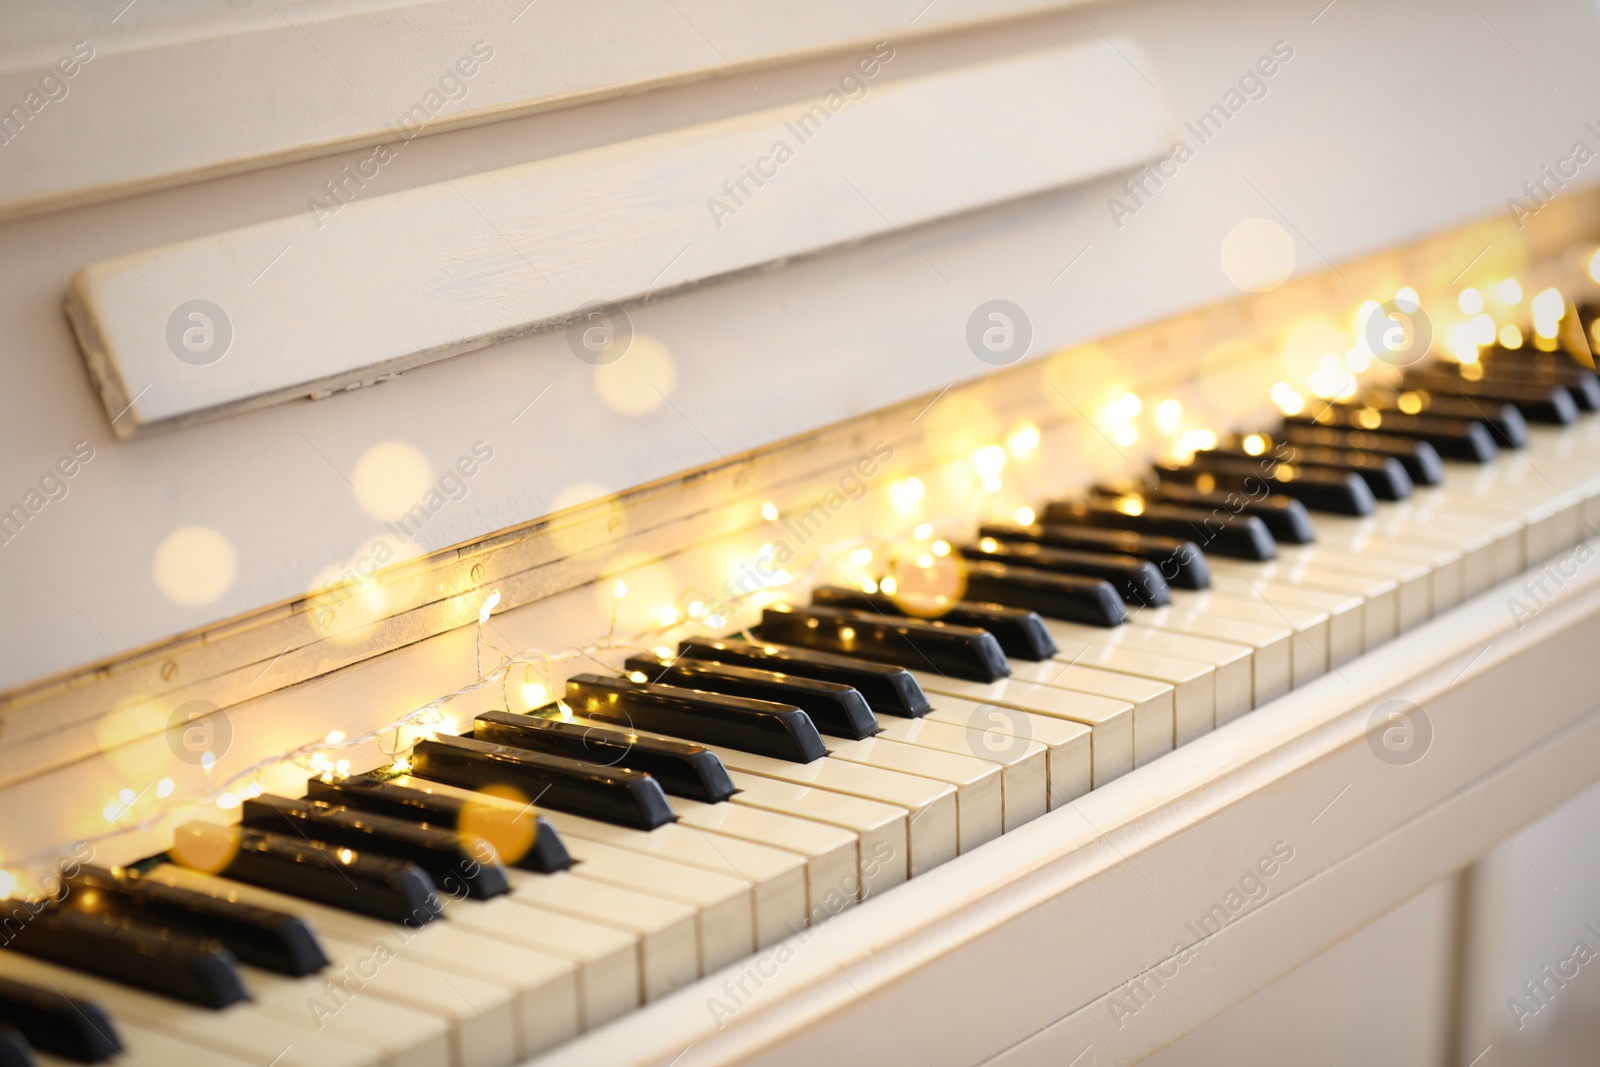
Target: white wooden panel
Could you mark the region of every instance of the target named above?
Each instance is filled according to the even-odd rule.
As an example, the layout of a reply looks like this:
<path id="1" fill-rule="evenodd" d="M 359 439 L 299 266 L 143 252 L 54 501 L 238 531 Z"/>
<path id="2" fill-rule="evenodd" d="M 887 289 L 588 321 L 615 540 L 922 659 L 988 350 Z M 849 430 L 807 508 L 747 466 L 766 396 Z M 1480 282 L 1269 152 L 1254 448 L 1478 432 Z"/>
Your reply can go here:
<path id="1" fill-rule="evenodd" d="M 970 23 L 1011 18 L 1068 6 L 1056 0 L 903 0 L 865 5 L 846 0 L 684 0 L 644 4 L 626 0 L 432 0 L 286 0 L 260 5 L 221 0 L 128 4 L 0 4 L 7 32 L 0 58 L 0 100 L 8 107 L 38 93 L 29 115 L 7 131 L 6 166 L 0 168 L 0 217 L 59 208 L 64 196 L 78 203 L 352 146 L 407 143 L 415 135 L 691 79 L 723 76 L 750 81 L 751 73 L 786 57 L 935 32 Z M 81 41 L 90 60 L 40 92 L 40 79 Z M 455 66 L 465 56 L 472 74 Z"/>
<path id="2" fill-rule="evenodd" d="M 1157 92 L 1129 59 L 1136 45 L 1106 41 L 1034 53 L 871 88 L 863 80 L 854 99 L 843 93 L 349 204 L 327 228 L 307 213 L 90 265 L 75 278 L 67 307 L 116 432 L 121 436 L 369 381 L 575 317 L 596 301 L 627 301 L 1133 167 L 1163 152 L 1173 125 Z M 894 52 L 885 44 L 860 68 L 863 78 Z M 593 356 L 602 366 L 624 356 L 621 342 Z M 289 269 L 269 268 L 292 248 Z"/>

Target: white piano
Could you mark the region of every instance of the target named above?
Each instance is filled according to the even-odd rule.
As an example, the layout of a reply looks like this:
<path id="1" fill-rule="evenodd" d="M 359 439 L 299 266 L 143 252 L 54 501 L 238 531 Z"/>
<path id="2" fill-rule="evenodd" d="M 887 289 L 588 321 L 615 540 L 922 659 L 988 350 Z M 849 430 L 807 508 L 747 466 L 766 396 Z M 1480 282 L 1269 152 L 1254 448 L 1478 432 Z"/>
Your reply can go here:
<path id="1" fill-rule="evenodd" d="M 1600 671 L 1600 327 L 1600 14 L 1577 0 L 1213 2 L 566 0 L 100 0 L 76 6 L 0 5 L 0 595 L 0 1064 L 570 1065 L 1410 1063 L 1458 1066 L 1593 1063 L 1600 945 Z"/>

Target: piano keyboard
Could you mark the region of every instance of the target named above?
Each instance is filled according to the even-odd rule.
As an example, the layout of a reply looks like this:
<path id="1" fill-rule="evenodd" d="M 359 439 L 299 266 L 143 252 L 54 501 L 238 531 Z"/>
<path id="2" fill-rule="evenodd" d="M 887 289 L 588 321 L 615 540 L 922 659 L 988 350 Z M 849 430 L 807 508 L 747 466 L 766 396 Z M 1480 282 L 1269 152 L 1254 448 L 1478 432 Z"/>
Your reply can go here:
<path id="1" fill-rule="evenodd" d="M 880 591 L 820 585 L 803 601 L 769 606 L 748 633 L 695 635 L 649 654 L 623 654 L 569 678 L 562 699 L 528 713 L 489 712 L 461 737 L 438 735 L 374 774 L 312 780 L 306 799 L 264 796 L 245 801 L 238 826 L 187 825 L 170 852 L 129 869 L 79 868 L 50 907 L 13 910 L 0 960 L 0 1065 L 73 1062 L 498 1067 L 517 1063 L 885 893 L 1272 701 L 1588 539 L 1600 514 L 1600 376 L 1564 357 L 1491 349 L 1480 364 L 1413 371 L 1398 390 L 1290 417 L 1273 431 L 1228 438 L 1140 481 L 1100 484 L 1081 499 L 1039 502 L 1037 524 L 985 523 L 939 554 L 966 575 L 966 599 L 932 605 Z"/>

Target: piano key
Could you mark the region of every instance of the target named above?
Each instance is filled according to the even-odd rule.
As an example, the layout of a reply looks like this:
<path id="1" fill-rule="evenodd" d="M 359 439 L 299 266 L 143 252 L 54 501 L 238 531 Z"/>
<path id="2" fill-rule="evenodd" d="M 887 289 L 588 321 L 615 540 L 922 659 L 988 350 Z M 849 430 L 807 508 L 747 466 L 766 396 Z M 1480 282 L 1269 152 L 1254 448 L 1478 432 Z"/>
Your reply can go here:
<path id="1" fill-rule="evenodd" d="M 65 996 L 97 1003 L 117 1020 L 119 1027 L 134 1023 L 178 1040 L 183 1051 L 195 1046 L 259 1064 L 277 1054 L 276 1067 L 380 1067 L 381 1053 L 357 1043 L 268 1015 L 246 1000 L 218 1010 L 203 1010 L 165 997 L 9 951 L 0 951 L 0 977 L 60 991 Z M 513 1062 L 507 1057 L 480 1066 L 496 1067 Z M 193 1061 L 209 1064 L 210 1058 Z"/>
<path id="2" fill-rule="evenodd" d="M 984 630 L 831 608 L 777 604 L 763 609 L 762 619 L 754 631 L 760 640 L 806 648 L 909 668 L 924 668 L 959 677 L 990 681 L 1006 676 L 1007 660 L 994 638 Z"/>
<path id="3" fill-rule="evenodd" d="M 49 907 L 35 915 L 4 945 L 8 950 L 208 1008 L 221 1008 L 249 999 L 233 955 L 220 941 L 138 921 L 110 911 L 89 911 L 64 907 Z"/>
<path id="4" fill-rule="evenodd" d="M 509 787 L 553 810 L 563 810 L 647 830 L 671 821 L 672 813 L 660 784 L 651 776 L 622 768 L 604 767 L 471 739 L 442 735 L 415 745 L 411 758 L 413 776 L 476 790 Z"/>
<path id="5" fill-rule="evenodd" d="M 1400 599 L 1398 580 L 1380 575 L 1316 565 L 1314 557 L 1312 563 L 1274 561 L 1267 570 L 1250 571 L 1219 568 L 1219 573 L 1249 581 L 1261 586 L 1271 583 L 1281 589 L 1291 589 L 1298 592 L 1322 591 L 1358 598 L 1355 614 L 1357 633 L 1345 647 L 1344 658 L 1334 657 L 1335 666 L 1396 636 L 1399 630 Z M 1335 649 L 1339 648 L 1339 620 L 1335 614 L 1330 625 L 1330 639 Z"/>
<path id="6" fill-rule="evenodd" d="M 1497 454 L 1498 448 L 1487 422 L 1427 415 L 1414 415 L 1395 410 L 1380 410 L 1371 407 L 1349 408 L 1337 405 L 1329 405 L 1315 413 L 1285 416 L 1285 425 L 1324 426 L 1343 429 L 1372 431 L 1424 440 L 1432 445 L 1442 458 L 1485 464 Z"/>
<path id="7" fill-rule="evenodd" d="M 277 909 L 298 908 L 328 948 L 333 966 L 321 976 L 319 1000 L 327 1011 L 368 993 L 387 1001 L 448 1019 L 452 1045 L 461 1061 L 516 1062 L 576 1034 L 578 1027 L 576 968 L 566 960 L 464 929 L 451 922 L 389 923 L 169 864 L 157 867 L 145 875 L 200 892 L 226 893 L 239 900 Z M 305 992 L 301 991 L 301 1010 L 310 1016 Z"/>
<path id="8" fill-rule="evenodd" d="M 835 827 L 857 837 L 862 900 L 900 884 L 908 878 L 907 810 L 896 805 L 735 771 L 730 773 L 740 791 L 732 798 L 732 805 L 786 818 L 799 817 L 820 825 Z"/>
<path id="9" fill-rule="evenodd" d="M 1291 688 L 1306 684 L 1329 670 L 1330 614 L 1328 610 L 1280 601 L 1269 602 L 1262 600 L 1258 593 L 1235 593 L 1213 589 L 1175 597 L 1172 607 L 1141 612 L 1133 621 L 1133 625 L 1169 625 L 1181 627 L 1186 632 L 1194 632 L 1212 619 L 1228 619 L 1269 627 L 1284 626 L 1291 632 L 1290 651 Z"/>
<path id="10" fill-rule="evenodd" d="M 1404 382 L 1406 388 L 1431 392 L 1444 396 L 1461 396 L 1480 403 L 1484 401 L 1514 404 L 1528 421 L 1567 426 L 1577 419 L 1579 412 L 1576 402 L 1564 386 L 1556 385 L 1522 384 L 1504 379 L 1487 377 L 1475 380 L 1437 371 L 1411 369 L 1406 372 Z"/>
<path id="11" fill-rule="evenodd" d="M 1130 619 L 1129 632 L 1150 632 L 1156 644 L 1165 635 L 1187 635 L 1244 647 L 1251 649 L 1251 682 L 1252 707 L 1258 707 L 1288 691 L 1293 686 L 1292 645 L 1295 639 L 1295 631 L 1278 617 L 1243 620 L 1176 605 L 1170 608 L 1138 613 Z M 1217 721 L 1219 725 L 1228 720 L 1225 703 L 1219 699 Z"/>
<path id="12" fill-rule="evenodd" d="M 1028 542 L 1083 551 L 1100 551 L 1137 557 L 1155 564 L 1169 585 L 1176 588 L 1201 589 L 1209 586 L 1209 569 L 1199 546 L 1190 540 L 1087 526 L 1063 526 L 1036 524 L 1025 526 L 995 523 L 981 525 L 978 530 L 978 538 L 991 538 L 1003 542 Z"/>
<path id="13" fill-rule="evenodd" d="M 1409 554 L 1391 553 L 1387 544 L 1369 543 L 1369 551 L 1357 553 L 1343 550 L 1331 545 L 1308 546 L 1304 549 L 1287 550 L 1261 573 L 1265 578 L 1280 573 L 1289 574 L 1308 568 L 1348 575 L 1360 574 L 1394 581 L 1396 585 L 1397 632 L 1403 632 L 1427 620 L 1433 613 L 1434 563 Z"/>
<path id="14" fill-rule="evenodd" d="M 878 728 L 877 720 L 865 698 L 852 686 L 780 672 L 723 664 L 681 656 L 662 657 L 653 654 L 629 656 L 623 667 L 634 681 L 645 681 L 786 704 L 805 710 L 821 733 L 855 739 L 872 735 Z M 714 802 L 726 797 L 695 795 L 692 799 Z"/>
<path id="15" fill-rule="evenodd" d="M 890 595 L 840 587 L 824 586 L 812 589 L 811 601 L 818 605 L 880 611 L 884 613 L 936 618 L 959 626 L 971 626 L 987 630 L 994 636 L 1008 658 L 1035 661 L 1047 659 L 1056 651 L 1039 614 L 1031 610 L 969 600 L 940 600 L 936 603 L 916 604 L 916 612 L 908 610 L 909 601 L 903 603 Z"/>
<path id="16" fill-rule="evenodd" d="M 1276 552 L 1276 545 L 1271 533 L 1258 517 L 1239 514 L 1215 517 L 1211 510 L 1145 502 L 1122 504 L 1092 499 L 1087 501 L 1057 501 L 1046 505 L 1042 520 L 1046 525 L 1088 526 L 1128 530 L 1133 532 L 1194 541 L 1205 553 L 1254 560 L 1272 559 Z"/>
<path id="17" fill-rule="evenodd" d="M 968 755 L 964 756 L 886 740 L 880 736 L 853 742 L 841 742 L 831 748 L 827 763 L 858 763 L 871 769 L 901 773 L 948 784 L 956 789 L 956 842 L 958 855 L 1001 835 L 1004 827 L 1003 774 L 1000 765 Z"/>
<path id="18" fill-rule="evenodd" d="M 265 794 L 244 800 L 241 810 L 241 823 L 270 833 L 292 831 L 312 841 L 410 860 L 427 872 L 441 891 L 453 895 L 466 894 L 481 900 L 508 892 L 503 868 L 493 850 L 482 838 L 360 810 L 337 807 L 321 802 Z"/>
<path id="19" fill-rule="evenodd" d="M 1439 484 L 1443 476 L 1442 460 L 1437 450 L 1427 441 L 1388 434 L 1379 434 L 1356 430 L 1343 430 L 1326 427 L 1289 425 L 1285 427 L 1282 439 L 1288 443 L 1359 450 L 1395 458 L 1404 466 L 1413 483 L 1419 486 L 1430 486 Z"/>
<path id="20" fill-rule="evenodd" d="M 1151 706 L 1166 713 L 1136 716 L 1136 706 L 1128 701 L 1017 679 L 986 684 L 954 679 L 932 680 L 937 687 L 928 689 L 932 698 L 953 697 L 1062 719 L 1091 728 L 1092 785 L 1096 789 L 1171 748 L 1172 728 L 1171 687 L 1110 674 L 1111 681 L 1125 681 L 1131 686 L 1147 686 L 1165 693 L 1165 702 L 1151 701 Z"/>
<path id="21" fill-rule="evenodd" d="M 1067 623 L 1051 622 L 1052 632 L 1063 650 L 1057 657 L 1165 681 L 1177 687 L 1176 740 L 1181 745 L 1189 738 L 1239 716 L 1254 707 L 1254 646 L 1143 627 L 1125 627 L 1109 632 Z M 1192 718 L 1186 733 L 1181 684 L 1176 679 L 1185 674 L 1190 662 L 1211 667 L 1213 716 L 1203 726 Z M 1085 645 L 1122 649 L 1140 656 L 1117 659 L 1101 655 L 1098 660 L 1088 655 Z M 1165 669 L 1166 677 L 1152 672 Z"/>
<path id="22" fill-rule="evenodd" d="M 267 1015 L 356 1043 L 378 1052 L 385 1067 L 419 1067 L 451 1061 L 450 1023 L 444 1018 L 374 996 L 350 995 L 338 999 L 325 993 L 327 987 L 313 981 L 292 978 L 254 968 L 245 969 L 256 1006 Z"/>
<path id="23" fill-rule="evenodd" d="M 349 849 L 324 849 L 302 839 L 242 827 L 193 822 L 176 828 L 173 858 L 186 863 L 204 856 L 208 869 L 231 879 L 285 892 L 382 919 L 425 922 L 438 914 L 435 885 L 422 869 L 411 862 Z"/>
<path id="24" fill-rule="evenodd" d="M 1214 728 L 1217 686 L 1215 667 L 1207 663 L 1177 656 L 1076 639 L 1064 628 L 1054 632 L 1062 649 L 1054 659 L 1060 668 L 1046 680 L 1044 666 L 1029 679 L 1131 701 L 1135 704 L 1136 742 L 1141 719 L 1146 718 L 1144 704 L 1156 698 L 1171 709 L 1162 713 L 1164 743 L 1152 736 L 1146 744 L 1147 760 Z M 1158 699 L 1152 686 L 1147 693 L 1129 692 L 1133 682 L 1113 679 L 1114 674 L 1166 686 Z M 1144 699 L 1131 700 L 1136 694 Z"/>
<path id="25" fill-rule="evenodd" d="M 1101 577 L 1053 572 L 1006 562 L 967 558 L 963 572 L 966 596 L 1099 626 L 1118 626 L 1126 620 L 1127 610 L 1116 586 Z M 980 681 L 993 679 L 975 678 Z"/>
<path id="26" fill-rule="evenodd" d="M 863 898 L 865 879 L 860 839 L 854 832 L 806 818 L 733 803 L 711 804 L 686 800 L 673 801 L 681 824 L 707 833 L 707 840 L 719 842 L 727 837 L 795 852 L 805 857 L 806 889 L 809 922 L 815 924 Z M 798 926 L 783 935 L 798 931 Z"/>
<path id="27" fill-rule="evenodd" d="M 221 941 L 240 961 L 296 977 L 313 973 L 326 965 L 328 960 L 307 925 L 293 914 L 237 905 L 205 895 L 189 893 L 144 880 L 129 871 L 84 866 L 66 881 L 71 893 L 68 905 L 85 910 L 110 910 L 153 925 L 162 926 Z"/>
<path id="28" fill-rule="evenodd" d="M 831 758 L 807 764 L 796 764 L 732 750 L 719 750 L 719 754 L 732 772 L 763 777 L 897 806 L 907 811 L 907 851 L 909 876 L 916 877 L 958 854 L 956 788 L 942 781 Z"/>
<path id="29" fill-rule="evenodd" d="M 114 1061 L 120 1067 L 262 1067 L 261 1061 L 228 1054 L 215 1047 L 207 1047 L 125 1019 L 117 1021 L 117 1030 L 122 1046 Z M 39 1051 L 35 1059 L 41 1067 L 61 1067 L 68 1062 L 86 1062 Z"/>
<path id="30" fill-rule="evenodd" d="M 938 707 L 926 717 L 930 721 L 965 727 L 982 733 L 982 751 L 1001 749 L 1017 743 L 1004 739 L 1011 738 L 1038 743 L 1046 749 L 1049 774 L 1048 808 L 1052 810 L 1089 792 L 1092 787 L 1092 728 L 1069 720 L 963 698 L 940 695 Z"/>
<path id="31" fill-rule="evenodd" d="M 96 1062 L 109 1059 L 123 1050 L 118 1030 L 104 1010 L 93 1001 L 70 998 L 50 988 L 0 977 L 0 1025 L 11 1028 L 33 1049 L 43 1053 L 57 1054 L 79 1062 Z"/>
<path id="32" fill-rule="evenodd" d="M 1259 518 L 1277 543 L 1303 544 L 1315 541 L 1315 532 L 1307 507 L 1298 500 L 1280 493 L 1260 492 L 1267 486 L 1251 486 L 1248 492 L 1223 491 L 1175 481 L 1163 481 L 1154 489 L 1129 481 L 1096 484 L 1095 491 L 1114 498 L 1123 507 L 1148 507 L 1151 503 L 1162 502 L 1228 515 L 1236 513 Z"/>
<path id="33" fill-rule="evenodd" d="M 700 744 L 556 715 L 545 717 L 492 710 L 478 716 L 473 722 L 473 736 L 480 740 L 606 766 L 617 766 L 651 775 L 667 793 L 712 801 L 723 800 L 733 792 L 733 786 L 720 762 Z"/>
<path id="34" fill-rule="evenodd" d="M 622 888 L 582 877 L 579 868 L 545 876 L 512 869 L 510 901 L 624 931 L 636 940 L 641 997 L 646 1002 L 658 999 L 693 981 L 700 973 L 699 939 L 694 910 L 682 904 L 635 889 Z"/>
<path id="35" fill-rule="evenodd" d="M 1258 580 L 1245 573 L 1224 573 L 1219 569 L 1215 575 L 1215 591 L 1239 597 L 1258 599 L 1289 619 L 1288 607 L 1308 608 L 1326 614 L 1325 669 L 1332 670 L 1360 654 L 1365 646 L 1367 601 L 1359 594 L 1350 594 L 1320 588 Z M 1393 583 L 1389 583 L 1391 595 L 1394 590 Z"/>
<path id="36" fill-rule="evenodd" d="M 680 642 L 679 656 L 782 672 L 847 685 L 861 693 L 876 714 L 914 717 L 928 713 L 929 703 L 905 668 L 783 644 L 696 636 Z"/>
<path id="37" fill-rule="evenodd" d="M 587 673 L 567 679 L 566 701 L 578 715 L 613 725 L 621 725 L 704 744 L 728 746 L 802 763 L 821 758 L 826 751 L 815 725 L 805 713 L 790 705 L 635 681 Z"/>
<path id="38" fill-rule="evenodd" d="M 1510 349 L 1494 346 L 1481 354 L 1482 364 L 1489 376 L 1558 384 L 1566 387 L 1581 410 L 1587 412 L 1600 411 L 1600 378 L 1592 368 L 1581 364 L 1567 354 L 1544 353 L 1527 349 Z"/>
<path id="39" fill-rule="evenodd" d="M 524 805 L 508 820 L 491 816 L 491 810 L 408 786 L 363 776 L 325 781 L 318 775 L 307 782 L 307 797 L 381 814 L 458 830 L 464 826 L 490 842 L 503 862 L 544 873 L 567 869 L 572 862 L 558 836 L 542 818 Z"/>
<path id="40" fill-rule="evenodd" d="M 1205 466 L 1215 458 L 1226 469 L 1236 469 L 1242 465 L 1256 466 L 1264 462 L 1279 462 L 1309 469 L 1320 469 L 1353 474 L 1364 480 L 1376 498 L 1390 501 L 1407 499 L 1413 491 L 1413 483 L 1403 464 L 1394 457 L 1348 448 L 1342 449 L 1280 442 L 1268 452 L 1253 454 L 1236 445 L 1225 445 L 1195 452 L 1194 465 Z"/>
<path id="41" fill-rule="evenodd" d="M 1138 557 L 1056 548 L 1028 543 L 999 542 L 993 539 L 980 540 L 976 543 L 958 546 L 956 552 L 970 561 L 992 561 L 1022 569 L 1036 569 L 1063 575 L 1084 577 L 1109 582 L 1126 603 L 1157 606 L 1170 602 L 1168 587 L 1156 565 Z M 1052 612 L 1052 616 L 1102 625 L 1114 625 L 1120 618 L 1109 622 Z"/>
<path id="42" fill-rule="evenodd" d="M 20 1030 L 6 1024 L 0 1023 L 0 1067 L 35 1067 L 38 1063 L 31 1046 Z"/>
<path id="43" fill-rule="evenodd" d="M 964 758 L 974 758 L 1001 765 L 1001 776 L 1003 833 L 1042 815 L 1049 809 L 1050 789 L 1050 771 L 1047 748 L 1036 742 L 987 744 L 984 731 L 936 720 L 930 716 L 917 720 L 892 720 L 878 738 L 915 747 L 931 749 Z"/>
<path id="44" fill-rule="evenodd" d="M 752 953 L 756 948 L 753 891 L 747 880 L 666 860 L 603 843 L 569 836 L 569 846 L 586 880 L 597 881 L 627 889 L 647 888 L 651 894 L 685 905 L 694 911 L 701 973 L 709 973 Z"/>
<path id="45" fill-rule="evenodd" d="M 751 893 L 752 919 L 758 949 L 766 946 L 804 925 L 807 907 L 804 858 L 793 851 L 763 847 L 740 840 L 716 841 L 697 828 L 671 823 L 647 832 L 567 814 L 551 812 L 547 817 L 562 836 L 606 844 L 721 874 L 747 884 Z M 462 799 L 472 799 L 472 792 L 437 783 L 416 782 L 417 786 Z M 476 803 L 514 807 L 513 802 L 479 794 Z M 580 858 L 583 849 L 568 845 Z"/>
<path id="46" fill-rule="evenodd" d="M 1522 448 L 1528 443 L 1529 424 L 1516 404 L 1408 389 L 1402 392 L 1387 390 L 1370 390 L 1359 403 L 1347 402 L 1337 405 L 1342 409 L 1366 409 L 1418 414 L 1424 417 L 1457 420 L 1482 424 L 1495 445 L 1504 448 Z M 1446 457 L 1461 459 L 1469 457 Z"/>
<path id="47" fill-rule="evenodd" d="M 1155 470 L 1162 483 L 1192 484 L 1205 491 L 1221 487 L 1247 491 L 1262 484 L 1270 487 L 1274 493 L 1294 497 L 1312 511 L 1361 516 L 1371 514 L 1376 505 L 1376 497 L 1363 479 L 1354 473 L 1279 463 L 1267 475 L 1255 461 L 1231 465 L 1217 458 L 1200 465 L 1183 466 L 1156 463 Z"/>

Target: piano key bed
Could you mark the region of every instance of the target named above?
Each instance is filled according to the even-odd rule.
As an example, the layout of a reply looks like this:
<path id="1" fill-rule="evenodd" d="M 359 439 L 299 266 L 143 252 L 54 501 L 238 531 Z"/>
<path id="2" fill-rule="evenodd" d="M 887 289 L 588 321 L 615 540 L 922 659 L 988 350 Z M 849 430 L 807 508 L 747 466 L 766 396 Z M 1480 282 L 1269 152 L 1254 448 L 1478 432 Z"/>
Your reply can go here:
<path id="1" fill-rule="evenodd" d="M 771 605 L 748 633 L 705 633 L 568 678 L 562 698 L 527 713 L 490 711 L 461 736 L 439 735 L 372 774 L 311 779 L 303 798 L 264 795 L 244 801 L 237 826 L 187 825 L 168 852 L 127 869 L 79 868 L 57 901 L 10 924 L 0 960 L 0 1064 L 77 1062 L 498 1067 L 522 1062 L 848 912 L 1132 774 L 1161 775 L 1159 758 L 1343 667 L 1598 533 L 1600 470 L 1572 441 L 1600 425 L 1600 378 L 1574 363 L 1494 351 L 1479 372 L 1438 367 L 1406 376 L 1406 393 L 1376 394 L 1222 442 L 1141 482 L 1101 484 L 1080 499 L 1039 502 L 1037 525 L 981 524 L 951 550 L 968 577 L 964 599 L 937 603 L 821 585 L 803 602 Z"/>

